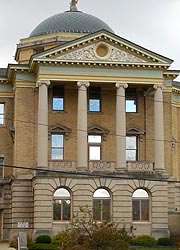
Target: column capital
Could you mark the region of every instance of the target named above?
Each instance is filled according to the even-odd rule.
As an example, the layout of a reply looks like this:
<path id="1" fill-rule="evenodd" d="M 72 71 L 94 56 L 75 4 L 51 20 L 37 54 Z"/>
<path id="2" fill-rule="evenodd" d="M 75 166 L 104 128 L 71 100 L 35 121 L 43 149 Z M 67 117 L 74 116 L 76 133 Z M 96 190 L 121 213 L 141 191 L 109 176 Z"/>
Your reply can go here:
<path id="1" fill-rule="evenodd" d="M 89 87 L 90 86 L 90 82 L 86 81 L 78 81 L 77 84 L 78 87 L 85 86 L 85 87 Z"/>
<path id="2" fill-rule="evenodd" d="M 50 84 L 50 80 L 39 80 L 36 82 L 36 86 L 39 87 L 43 85 L 43 84 L 47 86 L 48 88 Z"/>
<path id="3" fill-rule="evenodd" d="M 116 82 L 115 85 L 116 89 L 117 88 L 123 87 L 124 89 L 128 88 L 128 84 L 126 83 L 120 82 Z"/>
<path id="4" fill-rule="evenodd" d="M 159 87 L 162 91 L 164 87 L 164 85 L 162 84 L 157 83 L 158 84 L 154 84 L 153 87 L 156 91 Z"/>

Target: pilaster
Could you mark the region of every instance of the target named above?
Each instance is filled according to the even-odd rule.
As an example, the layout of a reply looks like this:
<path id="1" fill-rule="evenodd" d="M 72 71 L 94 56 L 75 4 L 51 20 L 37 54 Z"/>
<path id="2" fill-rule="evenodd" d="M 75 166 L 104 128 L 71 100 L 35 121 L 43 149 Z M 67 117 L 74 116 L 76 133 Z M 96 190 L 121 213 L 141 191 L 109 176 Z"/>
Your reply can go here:
<path id="1" fill-rule="evenodd" d="M 78 83 L 77 81 L 78 91 L 78 110 L 77 129 L 77 147 L 78 165 L 78 169 L 84 171 L 84 170 L 88 170 L 88 166 L 87 149 L 87 89 L 90 85 L 90 83 L 86 81 L 79 81 Z"/>
<path id="2" fill-rule="evenodd" d="M 45 80 L 41 80 L 37 82 L 37 86 L 39 87 L 39 91 L 38 108 L 38 135 L 37 142 L 38 140 L 37 157 L 37 164 L 38 168 L 48 168 L 48 86 L 50 85 L 50 81 Z"/>
<path id="3" fill-rule="evenodd" d="M 165 171 L 164 162 L 164 126 L 163 107 L 163 93 L 162 88 L 163 90 L 163 85 L 159 84 L 155 84 L 154 87 L 155 91 L 154 92 L 154 152 L 155 170 L 156 172 L 160 172 L 161 173 Z"/>
<path id="4" fill-rule="evenodd" d="M 122 83 L 118 82 L 115 84 L 116 90 L 116 170 L 119 171 L 126 171 L 126 117 L 125 98 L 125 90 L 128 86 L 128 84 L 126 83 Z"/>

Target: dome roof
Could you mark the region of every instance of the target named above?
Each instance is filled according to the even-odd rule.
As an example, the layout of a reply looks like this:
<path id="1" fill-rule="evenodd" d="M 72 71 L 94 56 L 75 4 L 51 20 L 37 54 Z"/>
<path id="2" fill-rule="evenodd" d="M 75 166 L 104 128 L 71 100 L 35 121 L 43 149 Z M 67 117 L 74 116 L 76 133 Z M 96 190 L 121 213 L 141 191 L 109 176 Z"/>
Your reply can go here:
<path id="1" fill-rule="evenodd" d="M 58 14 L 55 15 L 48 18 L 38 25 L 32 32 L 29 37 L 34 37 L 47 34 L 51 34 L 57 32 L 78 33 L 93 33 L 100 30 L 104 29 L 113 33 L 115 33 L 113 31 L 108 25 L 98 18 L 89 14 L 84 13 L 80 11 L 66 11 L 66 12 Z"/>

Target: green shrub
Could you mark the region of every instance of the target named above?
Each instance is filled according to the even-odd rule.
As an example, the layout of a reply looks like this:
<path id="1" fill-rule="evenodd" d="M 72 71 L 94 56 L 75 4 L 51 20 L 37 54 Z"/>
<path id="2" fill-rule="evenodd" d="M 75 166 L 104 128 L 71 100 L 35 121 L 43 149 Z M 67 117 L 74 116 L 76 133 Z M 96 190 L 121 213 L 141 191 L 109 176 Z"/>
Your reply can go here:
<path id="1" fill-rule="evenodd" d="M 171 238 L 172 245 L 179 247 L 180 247 L 180 236 L 175 236 Z"/>
<path id="2" fill-rule="evenodd" d="M 171 246 L 172 244 L 172 240 L 168 238 L 159 238 L 157 242 L 158 245 L 165 246 Z"/>
<path id="3" fill-rule="evenodd" d="M 28 246 L 28 250 L 58 250 L 57 245 L 51 244 L 33 244 Z"/>
<path id="4" fill-rule="evenodd" d="M 63 235 L 63 233 L 61 232 L 59 233 L 55 236 L 52 238 L 52 243 L 58 245 L 62 245 Z"/>
<path id="5" fill-rule="evenodd" d="M 133 244 L 139 246 L 155 246 L 157 243 L 157 241 L 155 240 L 156 239 L 148 235 L 141 235 L 134 238 L 136 239 L 133 240 Z"/>
<path id="6" fill-rule="evenodd" d="M 41 235 L 36 238 L 36 243 L 43 244 L 47 244 L 51 243 L 51 237 L 48 235 Z"/>
<path id="7" fill-rule="evenodd" d="M 63 231 L 53 238 L 53 243 L 57 243 L 57 246 L 61 247 L 61 250 L 128 250 L 129 243 L 132 239 L 124 228 L 123 229 L 119 229 L 117 224 L 113 223 L 107 221 L 107 222 L 98 223 L 94 221 L 92 211 L 88 210 L 88 208 L 80 209 L 81 216 L 74 216 L 73 221 L 65 231 Z"/>

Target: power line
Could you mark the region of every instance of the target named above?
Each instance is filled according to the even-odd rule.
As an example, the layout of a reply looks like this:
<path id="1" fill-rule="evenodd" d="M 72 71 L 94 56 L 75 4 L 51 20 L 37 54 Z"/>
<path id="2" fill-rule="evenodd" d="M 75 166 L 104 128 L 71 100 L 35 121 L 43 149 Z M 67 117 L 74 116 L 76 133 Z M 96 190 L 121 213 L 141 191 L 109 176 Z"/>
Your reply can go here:
<path id="1" fill-rule="evenodd" d="M 21 120 L 16 120 L 15 118 L 15 120 L 8 118 L 4 118 L 4 120 L 7 120 L 15 122 L 21 122 L 26 124 L 30 124 L 38 126 L 38 125 L 48 127 L 49 129 L 49 125 L 46 124 L 33 122 Z M 167 143 L 172 143 L 179 144 L 180 142 L 178 141 L 174 141 L 173 139 L 171 140 L 162 140 L 151 138 L 149 138 L 145 136 L 145 140 L 148 141 L 163 141 Z M 127 137 L 119 134 L 113 133 L 112 134 L 111 132 L 106 135 L 115 136 L 126 138 Z M 80 129 L 76 129 L 77 133 L 79 131 L 83 132 L 87 132 L 88 135 L 88 131 Z M 7 128 L 11 130 L 11 127 L 10 126 L 6 126 Z M 136 134 L 132 134 L 135 136 L 136 136 Z M 58 127 L 57 123 L 56 126 Z M 130 133 L 129 135 L 131 135 Z M 127 135 L 128 137 L 128 134 Z M 137 135 L 138 137 L 138 134 Z"/>
<path id="2" fill-rule="evenodd" d="M 139 178 L 136 174 L 136 176 L 124 176 L 117 173 L 118 174 L 110 174 L 87 172 L 69 171 L 56 170 L 52 170 L 40 168 L 31 167 L 27 167 L 12 165 L 2 164 L 4 165 L 0 165 L 1 166 L 8 168 L 17 169 L 28 170 L 35 171 L 41 173 L 52 173 L 70 175 L 82 176 L 102 178 L 122 179 L 127 179 L 132 180 L 136 179 L 141 180 L 146 180 L 162 182 L 167 182 L 172 183 L 172 182 L 176 183 L 180 183 L 180 181 L 176 180 L 173 180 L 173 181 L 161 178 L 152 178 L 151 176 L 145 177 L 144 178 L 144 173 L 138 173 L 138 175 L 143 174 L 143 179 L 141 175 Z M 130 174 L 132 174 L 131 172 Z"/>

